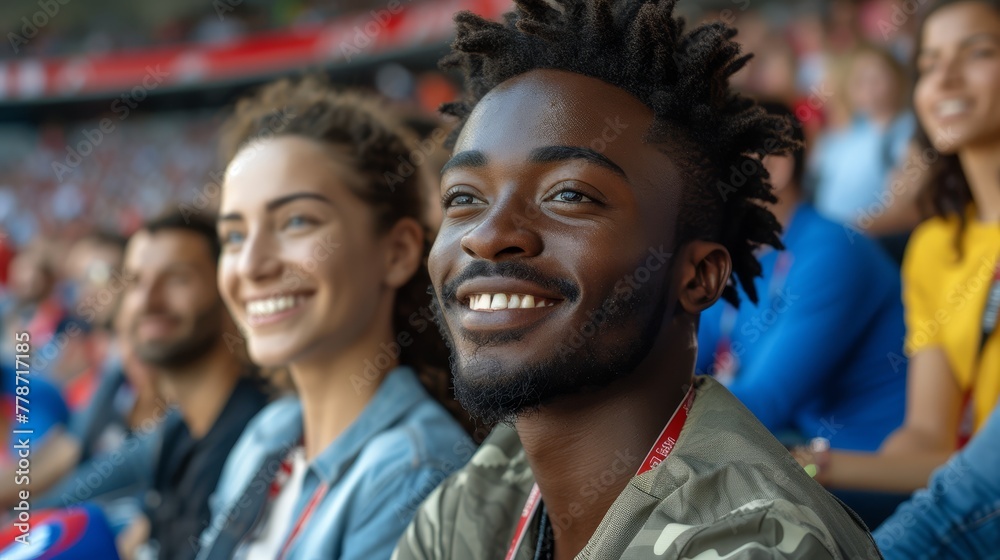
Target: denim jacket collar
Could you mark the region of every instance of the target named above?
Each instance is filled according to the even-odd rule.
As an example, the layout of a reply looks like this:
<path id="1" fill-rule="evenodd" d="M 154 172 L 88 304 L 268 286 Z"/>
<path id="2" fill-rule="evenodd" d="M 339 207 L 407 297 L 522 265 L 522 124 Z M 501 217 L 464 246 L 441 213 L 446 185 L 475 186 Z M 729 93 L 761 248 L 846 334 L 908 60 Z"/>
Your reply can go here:
<path id="1" fill-rule="evenodd" d="M 383 431 L 403 417 L 425 397 L 425 390 L 413 370 L 407 366 L 399 366 L 387 374 L 371 400 L 352 424 L 312 461 L 310 468 L 325 484 L 333 484 L 356 458 L 365 444 L 375 435 Z M 289 448 L 302 440 L 303 428 L 301 401 L 295 399 L 293 410 L 270 425 L 261 435 L 264 447 L 270 452 L 279 451 L 282 447 Z"/>

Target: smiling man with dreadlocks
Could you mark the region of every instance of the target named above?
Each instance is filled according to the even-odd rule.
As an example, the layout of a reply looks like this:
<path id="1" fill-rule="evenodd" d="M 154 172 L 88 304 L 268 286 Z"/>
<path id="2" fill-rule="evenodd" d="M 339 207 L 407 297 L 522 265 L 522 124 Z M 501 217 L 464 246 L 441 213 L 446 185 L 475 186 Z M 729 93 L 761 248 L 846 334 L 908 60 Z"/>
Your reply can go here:
<path id="1" fill-rule="evenodd" d="M 486 423 L 500 423 L 467 466 L 437 489 L 424 503 L 398 546 L 396 558 L 465 560 L 553 558 L 879 558 L 879 554 L 861 521 L 813 481 L 754 417 L 723 387 L 710 378 L 693 379 L 699 314 L 723 296 L 735 302 L 737 281 L 755 301 L 754 279 L 761 271 L 753 252 L 762 244 L 780 247 L 778 222 L 760 203 L 774 200 L 759 158 L 795 147 L 785 123 L 729 89 L 728 78 L 746 63 L 728 27 L 712 23 L 686 34 L 670 0 L 516 0 L 516 9 L 497 24 L 465 12 L 457 15 L 458 35 L 445 65 L 465 71 L 466 98 L 443 109 L 460 119 L 452 157 L 442 170 L 443 223 L 429 260 L 437 323 L 451 348 L 456 394 L 463 406 Z"/>

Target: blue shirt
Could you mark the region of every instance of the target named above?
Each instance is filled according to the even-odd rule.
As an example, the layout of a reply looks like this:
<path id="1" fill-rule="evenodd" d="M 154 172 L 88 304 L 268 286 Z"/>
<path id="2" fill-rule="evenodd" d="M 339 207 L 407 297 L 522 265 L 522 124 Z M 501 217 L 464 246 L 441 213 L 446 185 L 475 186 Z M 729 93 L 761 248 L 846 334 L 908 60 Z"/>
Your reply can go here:
<path id="1" fill-rule="evenodd" d="M 773 433 L 794 430 L 806 437 L 827 437 L 835 449 L 875 451 L 886 436 L 901 425 L 904 415 L 907 362 L 903 354 L 904 323 L 899 272 L 874 241 L 819 216 L 810 206 L 800 205 L 782 238 L 787 250 L 767 252 L 759 257 L 764 275 L 755 282 L 760 300 L 755 307 L 741 290 L 741 305 L 737 311 L 723 300 L 701 314 L 697 373 L 716 375 Z M 719 350 L 728 347 L 731 361 Z"/>
<path id="2" fill-rule="evenodd" d="M 821 137 L 817 144 L 811 164 L 811 173 L 815 179 L 816 207 L 825 216 L 837 222 L 855 224 L 865 216 L 878 216 L 885 211 L 888 182 L 892 169 L 905 157 L 907 147 L 915 131 L 916 121 L 911 113 L 904 113 L 884 128 L 862 117 L 855 118 L 849 126 Z"/>
<path id="3" fill-rule="evenodd" d="M 289 550 L 287 558 L 309 560 L 320 558 L 374 560 L 387 559 L 424 498 L 443 480 L 470 459 L 476 447 L 456 421 L 426 393 L 412 369 L 400 366 L 389 373 L 359 417 L 329 446 L 310 463 L 289 526 L 301 517 L 308 503 L 322 484 L 329 487 Z M 273 402 L 254 418 L 227 460 L 219 485 L 211 500 L 213 520 L 202 534 L 200 559 L 229 558 L 242 541 L 252 537 L 254 527 L 262 521 L 270 482 L 287 452 L 302 440 L 302 411 L 299 399 L 290 396 Z"/>

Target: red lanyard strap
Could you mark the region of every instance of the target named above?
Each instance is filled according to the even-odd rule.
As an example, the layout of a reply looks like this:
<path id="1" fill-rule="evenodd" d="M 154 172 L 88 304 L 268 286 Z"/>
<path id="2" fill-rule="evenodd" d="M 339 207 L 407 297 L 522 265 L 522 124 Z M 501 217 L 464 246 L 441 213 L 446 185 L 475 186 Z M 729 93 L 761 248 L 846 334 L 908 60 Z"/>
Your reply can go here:
<path id="1" fill-rule="evenodd" d="M 327 492 L 329 488 L 326 483 L 322 483 L 316 490 L 292 528 L 286 541 L 277 557 L 279 560 L 284 558 L 294 542 L 320 502 Z"/>
<path id="2" fill-rule="evenodd" d="M 695 395 L 693 383 L 685 397 L 670 418 L 636 473 L 636 477 L 653 469 L 667 458 L 673 450 L 677 440 L 687 420 Z M 510 545 L 504 560 L 513 560 L 526 534 L 528 524 L 535 514 L 541 501 L 540 490 L 536 482 L 532 487 L 518 522 Z"/>

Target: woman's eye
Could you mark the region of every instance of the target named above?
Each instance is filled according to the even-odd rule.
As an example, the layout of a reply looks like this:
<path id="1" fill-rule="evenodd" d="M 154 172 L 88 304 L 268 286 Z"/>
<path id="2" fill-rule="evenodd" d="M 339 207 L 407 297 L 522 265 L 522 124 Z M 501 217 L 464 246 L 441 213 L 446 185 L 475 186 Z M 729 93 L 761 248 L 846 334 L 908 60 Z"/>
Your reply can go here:
<path id="1" fill-rule="evenodd" d="M 296 215 L 291 217 L 286 221 L 285 226 L 286 228 L 291 227 L 301 227 L 310 225 L 314 222 L 308 218 L 300 215 Z"/>
<path id="2" fill-rule="evenodd" d="M 579 203 L 592 202 L 592 199 L 577 191 L 569 190 L 558 192 L 553 198 L 553 200 L 568 203 Z"/>
<path id="3" fill-rule="evenodd" d="M 221 235 L 220 236 L 220 241 L 223 246 L 234 245 L 242 242 L 244 238 L 243 233 L 234 231 L 232 232 L 227 232 Z"/>

